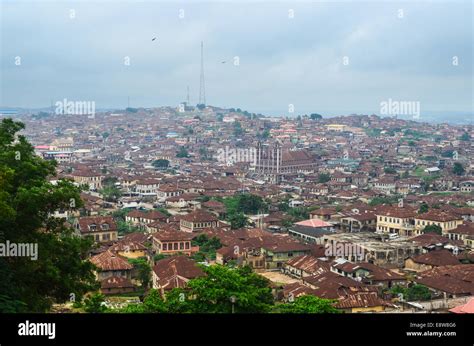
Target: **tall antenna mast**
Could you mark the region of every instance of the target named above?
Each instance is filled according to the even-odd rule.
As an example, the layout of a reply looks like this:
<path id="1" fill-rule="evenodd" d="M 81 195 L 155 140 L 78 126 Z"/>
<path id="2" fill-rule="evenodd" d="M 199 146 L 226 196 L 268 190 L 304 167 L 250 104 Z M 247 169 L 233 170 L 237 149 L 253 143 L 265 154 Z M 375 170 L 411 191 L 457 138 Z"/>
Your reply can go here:
<path id="1" fill-rule="evenodd" d="M 187 86 L 187 97 L 186 102 L 187 100 L 187 105 L 190 105 L 190 101 L 189 90 L 189 86 Z"/>
<path id="2" fill-rule="evenodd" d="M 201 40 L 201 63 L 200 82 L 200 87 L 199 100 L 199 104 L 206 104 L 205 89 L 204 69 L 203 48 L 203 43 Z"/>

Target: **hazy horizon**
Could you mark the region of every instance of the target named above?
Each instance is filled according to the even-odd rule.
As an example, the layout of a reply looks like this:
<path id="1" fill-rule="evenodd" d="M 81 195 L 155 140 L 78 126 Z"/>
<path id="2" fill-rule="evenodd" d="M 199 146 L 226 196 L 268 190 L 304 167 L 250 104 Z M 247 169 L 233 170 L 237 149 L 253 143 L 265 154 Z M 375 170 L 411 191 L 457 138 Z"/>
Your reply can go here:
<path id="1" fill-rule="evenodd" d="M 421 117 L 445 113 L 473 115 L 472 46 L 472 5 L 471 1 L 441 2 L 298 2 L 201 2 L 190 4 L 175 4 L 164 1 L 74 2 L 36 2 L 20 1 L 1 3 L 2 48 L 1 107 L 41 108 L 60 100 L 94 101 L 97 109 L 120 109 L 126 107 L 130 96 L 130 107 L 175 106 L 186 100 L 186 87 L 190 88 L 190 104 L 198 104 L 200 64 L 200 42 L 204 40 L 204 64 L 207 104 L 225 107 L 233 107 L 267 115 L 296 115 L 314 112 L 323 114 L 380 113 L 380 103 L 388 99 L 420 102 Z M 294 113 L 288 113 L 289 104 L 294 106 Z M 15 65 L 16 57 L 21 57 L 21 65 Z M 234 65 L 235 57 L 239 59 L 239 66 Z M 124 64 L 128 56 L 130 65 Z"/>

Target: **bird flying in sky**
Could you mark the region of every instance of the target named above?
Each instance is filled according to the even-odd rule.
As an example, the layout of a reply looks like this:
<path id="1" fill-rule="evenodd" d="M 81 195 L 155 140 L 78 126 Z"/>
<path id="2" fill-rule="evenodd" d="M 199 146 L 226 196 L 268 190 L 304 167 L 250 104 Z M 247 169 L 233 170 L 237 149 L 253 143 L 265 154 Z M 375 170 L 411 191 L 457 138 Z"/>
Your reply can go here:
<path id="1" fill-rule="evenodd" d="M 154 41 L 156 40 L 156 37 L 155 37 L 151 40 Z"/>

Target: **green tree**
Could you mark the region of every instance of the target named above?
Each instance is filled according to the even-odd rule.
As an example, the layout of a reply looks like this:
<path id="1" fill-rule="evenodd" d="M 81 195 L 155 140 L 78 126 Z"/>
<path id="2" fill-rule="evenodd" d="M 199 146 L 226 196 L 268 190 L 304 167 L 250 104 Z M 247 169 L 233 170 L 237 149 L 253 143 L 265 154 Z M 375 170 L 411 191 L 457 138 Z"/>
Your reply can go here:
<path id="1" fill-rule="evenodd" d="M 224 199 L 224 203 L 226 207 L 226 211 L 228 214 L 237 213 L 241 212 L 247 214 L 256 214 L 260 212 L 267 211 L 268 207 L 263 199 L 259 196 L 251 194 L 246 193 L 244 194 L 239 194 L 235 196 Z"/>
<path id="2" fill-rule="evenodd" d="M 227 216 L 227 221 L 229 221 L 232 229 L 236 229 L 245 227 L 248 223 L 248 220 L 244 213 L 240 212 L 237 212 L 233 213 L 228 213 Z"/>
<path id="3" fill-rule="evenodd" d="M 274 302 L 268 280 L 252 271 L 250 267 L 233 268 L 217 265 L 202 267 L 206 275 L 189 281 L 186 289 L 175 288 L 167 292 L 164 300 L 157 290 L 152 289 L 145 298 L 143 304 L 130 304 L 119 312 L 142 313 L 156 312 L 161 313 L 232 313 L 261 313 L 271 311 Z"/>
<path id="4" fill-rule="evenodd" d="M 159 159 L 154 161 L 153 160 L 152 166 L 153 164 L 153 167 L 161 169 L 163 168 L 164 169 L 168 168 L 170 163 L 169 164 L 169 160 L 163 159 Z"/>
<path id="5" fill-rule="evenodd" d="M 119 220 L 115 223 L 117 223 L 117 230 L 119 235 L 121 236 L 123 235 L 142 231 L 139 227 L 135 226 L 132 224 L 131 223 Z"/>
<path id="6" fill-rule="evenodd" d="M 143 307 L 145 312 L 150 313 L 161 313 L 166 312 L 166 308 L 164 300 L 163 300 L 159 291 L 155 289 L 152 289 L 145 298 L 143 302 Z"/>
<path id="7" fill-rule="evenodd" d="M 162 208 L 156 208 L 155 210 L 160 212 L 168 217 L 172 216 L 172 215 L 166 208 L 160 207 Z"/>
<path id="8" fill-rule="evenodd" d="M 48 311 L 53 303 L 63 303 L 69 300 L 72 292 L 79 300 L 87 292 L 97 287 L 93 271 L 93 265 L 86 259 L 93 242 L 72 236 L 73 231 L 65 225 L 64 220 L 52 216 L 56 210 L 74 210 L 82 206 L 79 191 L 70 181 L 61 179 L 54 185 L 47 180 L 55 175 L 56 161 L 44 161 L 34 153 L 34 149 L 24 136 L 17 133 L 24 128 L 24 124 L 5 118 L 0 124 L 0 243 L 25 243 L 37 246 L 39 256 L 34 260 L 28 257 L 0 257 L 0 312 L 26 311 L 31 312 L 41 312 Z"/>
<path id="9" fill-rule="evenodd" d="M 292 302 L 282 304 L 275 306 L 275 312 L 284 313 L 306 314 L 307 313 L 340 313 L 334 306 L 336 300 L 325 299 L 310 295 L 304 295 L 298 297 Z"/>
<path id="10" fill-rule="evenodd" d="M 331 180 L 331 176 L 329 174 L 325 173 L 320 173 L 318 177 L 318 183 L 325 183 Z"/>
<path id="11" fill-rule="evenodd" d="M 160 260 L 165 258 L 166 256 L 163 254 L 155 254 L 153 257 L 153 261 L 156 262 Z"/>
<path id="12" fill-rule="evenodd" d="M 392 287 L 390 291 L 393 295 L 397 295 L 402 294 L 402 299 L 405 301 L 419 301 L 428 300 L 432 297 L 430 291 L 425 285 L 415 284 L 410 287 L 406 287 L 398 285 Z"/>
<path id="13" fill-rule="evenodd" d="M 408 299 L 411 300 L 419 301 L 428 300 L 431 298 L 431 294 L 429 289 L 426 286 L 418 284 L 416 284 L 408 288 Z"/>
<path id="14" fill-rule="evenodd" d="M 189 154 L 187 150 L 184 146 L 181 146 L 176 156 L 176 157 L 181 158 L 188 158 L 189 156 Z"/>
<path id="15" fill-rule="evenodd" d="M 396 174 L 396 170 L 394 168 L 390 167 L 385 167 L 384 169 L 384 173 L 389 174 Z"/>
<path id="16" fill-rule="evenodd" d="M 259 313 L 268 312 L 273 304 L 273 297 L 267 280 L 261 276 L 251 271 L 251 269 L 245 267 L 236 269 L 218 265 L 214 265 L 202 268 L 206 276 L 193 279 L 188 282 L 189 296 L 194 298 L 190 300 L 190 306 L 192 306 L 192 312 L 201 313 L 230 313 L 234 310 L 237 313 Z M 232 297 L 236 298 L 232 304 Z"/>
<path id="17" fill-rule="evenodd" d="M 166 293 L 165 308 L 167 313 L 188 313 L 199 312 L 194 310 L 193 305 L 192 299 L 190 296 L 190 291 L 179 288 L 175 288 Z"/>
<path id="18" fill-rule="evenodd" d="M 118 182 L 118 178 L 113 176 L 109 176 L 109 177 L 104 178 L 102 182 L 102 186 L 105 187 L 114 187 L 117 185 L 114 185 Z"/>
<path id="19" fill-rule="evenodd" d="M 318 120 L 322 119 L 322 115 L 315 113 L 314 113 L 310 114 L 311 121 L 312 120 Z"/>
<path id="20" fill-rule="evenodd" d="M 465 170 L 463 166 L 459 162 L 455 162 L 453 166 L 452 172 L 457 175 L 463 175 L 465 172 Z"/>
<path id="21" fill-rule="evenodd" d="M 105 296 L 99 293 L 95 293 L 88 297 L 84 300 L 84 311 L 88 313 L 103 313 L 108 311 L 108 309 L 105 305 Z"/>
<path id="22" fill-rule="evenodd" d="M 420 214 L 428 212 L 429 208 L 429 207 L 426 203 L 422 203 L 420 206 L 419 210 L 418 211 L 419 215 Z"/>
<path id="23" fill-rule="evenodd" d="M 469 133 L 465 132 L 460 138 L 461 141 L 470 141 L 471 137 L 470 137 Z"/>
<path id="24" fill-rule="evenodd" d="M 128 262 L 133 265 L 135 269 L 137 272 L 138 279 L 141 283 L 143 288 L 148 288 L 149 284 L 151 280 L 151 270 L 150 266 L 145 258 L 137 258 L 135 259 L 129 259 Z"/>
<path id="25" fill-rule="evenodd" d="M 426 226 L 423 230 L 424 233 L 435 233 L 441 235 L 442 233 L 442 228 L 440 226 L 433 224 Z"/>
<path id="26" fill-rule="evenodd" d="M 221 242 L 220 242 L 219 238 L 215 237 L 210 238 L 205 234 L 200 234 L 192 240 L 192 245 L 195 246 L 199 246 L 200 251 L 204 256 L 213 260 L 216 258 L 216 250 L 220 249 L 222 246 Z M 203 261 L 201 257 L 199 261 Z"/>
<path id="27" fill-rule="evenodd" d="M 122 195 L 122 193 L 120 189 L 114 186 L 107 186 L 105 187 L 99 191 L 103 196 L 105 201 L 112 202 L 116 202 Z"/>

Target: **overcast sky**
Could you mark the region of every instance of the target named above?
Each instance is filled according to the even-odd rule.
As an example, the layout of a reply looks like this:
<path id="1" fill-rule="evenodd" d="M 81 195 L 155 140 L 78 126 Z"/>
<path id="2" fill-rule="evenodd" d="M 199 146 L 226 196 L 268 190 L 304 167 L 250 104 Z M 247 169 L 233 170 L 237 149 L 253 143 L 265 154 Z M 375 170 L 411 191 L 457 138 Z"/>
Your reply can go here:
<path id="1" fill-rule="evenodd" d="M 127 107 L 127 95 L 133 107 L 175 105 L 186 99 L 186 87 L 189 86 L 191 103 L 197 103 L 199 94 L 200 42 L 204 40 L 204 56 L 207 103 L 216 106 L 238 107 L 254 112 L 287 114 L 289 103 L 294 105 L 296 114 L 315 112 L 326 114 L 342 112 L 353 113 L 379 113 L 381 102 L 387 100 L 420 101 L 422 113 L 434 111 L 472 112 L 473 92 L 473 1 L 417 1 L 413 2 L 343 1 L 334 2 L 308 1 L 246 1 L 197 1 L 192 4 L 163 1 L 17 1 L 2 1 L 1 12 L 2 106 L 29 107 L 45 107 L 59 100 L 96 101 L 96 108 Z M 21 57 L 21 65 L 15 65 L 15 57 Z M 124 65 L 125 57 L 130 57 L 130 66 Z M 234 57 L 239 57 L 240 65 L 234 66 Z M 453 56 L 458 57 L 458 66 L 453 65 Z M 289 10 L 294 10 L 294 18 L 289 18 Z M 184 9 L 184 18 L 180 18 L 180 9 Z M 71 18 L 71 10 L 75 10 L 75 18 Z M 348 57 L 348 64 L 344 65 L 344 57 Z"/>

